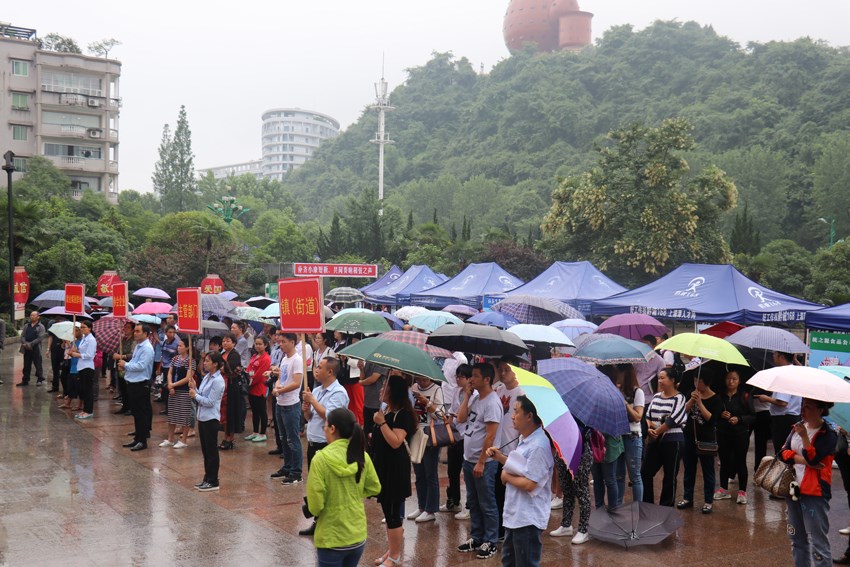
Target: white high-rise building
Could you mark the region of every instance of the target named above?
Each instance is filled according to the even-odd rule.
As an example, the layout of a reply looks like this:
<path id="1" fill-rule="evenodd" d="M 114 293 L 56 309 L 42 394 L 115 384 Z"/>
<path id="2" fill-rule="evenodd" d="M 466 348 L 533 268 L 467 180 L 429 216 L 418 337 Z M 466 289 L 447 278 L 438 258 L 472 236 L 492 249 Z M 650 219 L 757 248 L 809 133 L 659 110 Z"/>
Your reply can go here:
<path id="1" fill-rule="evenodd" d="M 312 111 L 295 108 L 278 108 L 265 111 L 262 116 L 262 163 L 263 177 L 282 180 L 288 171 L 295 169 L 309 160 L 324 141 L 338 136 L 340 128 L 338 121 L 327 115 Z"/>

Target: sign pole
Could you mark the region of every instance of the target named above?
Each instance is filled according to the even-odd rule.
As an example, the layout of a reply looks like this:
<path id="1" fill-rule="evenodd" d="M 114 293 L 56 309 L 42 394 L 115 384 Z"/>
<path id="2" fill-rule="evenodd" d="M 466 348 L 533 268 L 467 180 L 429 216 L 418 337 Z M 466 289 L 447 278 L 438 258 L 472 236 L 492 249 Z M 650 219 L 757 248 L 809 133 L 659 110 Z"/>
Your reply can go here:
<path id="1" fill-rule="evenodd" d="M 300 333 L 301 342 L 302 346 L 301 350 L 302 358 L 302 391 L 306 391 L 308 387 L 307 374 L 306 342 L 306 333 Z"/>

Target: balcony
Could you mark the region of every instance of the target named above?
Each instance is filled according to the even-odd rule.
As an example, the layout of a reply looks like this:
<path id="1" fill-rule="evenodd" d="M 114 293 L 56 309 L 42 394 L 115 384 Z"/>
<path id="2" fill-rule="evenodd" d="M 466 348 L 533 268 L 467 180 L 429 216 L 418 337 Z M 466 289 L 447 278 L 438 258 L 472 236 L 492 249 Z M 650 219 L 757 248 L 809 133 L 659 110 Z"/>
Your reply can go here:
<path id="1" fill-rule="evenodd" d="M 97 173 L 112 172 L 118 172 L 117 162 L 113 161 L 106 161 L 102 159 L 94 158 L 86 158 L 74 156 L 45 156 L 58 168 L 64 170 L 80 171 Z"/>
<path id="2" fill-rule="evenodd" d="M 85 138 L 87 133 L 87 128 L 82 126 L 69 124 L 44 124 L 42 127 L 42 131 L 43 135 L 50 136 L 62 137 Z"/>
<path id="3" fill-rule="evenodd" d="M 117 129 L 109 129 L 109 140 L 113 142 L 118 142 L 119 140 L 119 133 Z"/>

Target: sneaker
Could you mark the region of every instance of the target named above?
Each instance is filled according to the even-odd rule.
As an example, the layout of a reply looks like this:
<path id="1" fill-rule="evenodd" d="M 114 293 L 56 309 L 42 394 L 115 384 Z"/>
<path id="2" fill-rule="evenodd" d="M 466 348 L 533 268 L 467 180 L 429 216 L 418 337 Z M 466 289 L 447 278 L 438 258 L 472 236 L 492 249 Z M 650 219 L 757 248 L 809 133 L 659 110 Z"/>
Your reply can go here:
<path id="1" fill-rule="evenodd" d="M 265 442 L 267 440 L 267 436 L 265 435 L 259 435 L 255 437 L 250 441 L 257 443 L 261 442 Z"/>
<path id="2" fill-rule="evenodd" d="M 556 537 L 561 537 L 574 536 L 574 531 L 572 526 L 561 526 L 556 529 L 550 532 L 549 536 Z"/>
<path id="3" fill-rule="evenodd" d="M 257 433 L 253 433 L 244 437 L 244 440 L 249 441 L 251 441 L 255 439 L 258 435 Z"/>
<path id="4" fill-rule="evenodd" d="M 459 552 L 466 553 L 474 552 L 478 550 L 482 544 L 476 542 L 471 538 L 464 543 L 458 546 L 457 549 Z"/>
<path id="5" fill-rule="evenodd" d="M 848 528 L 843 528 L 838 530 L 838 533 L 842 535 L 850 535 L 850 527 L 846 527 Z"/>
<path id="6" fill-rule="evenodd" d="M 440 506 L 439 511 L 442 512 L 457 513 L 462 510 L 460 505 L 450 501 L 445 504 Z"/>
<path id="7" fill-rule="evenodd" d="M 573 538 L 571 542 L 574 545 L 580 545 L 585 543 L 591 539 L 588 533 L 584 532 L 578 532 Z"/>
<path id="8" fill-rule="evenodd" d="M 186 448 L 189 446 L 187 444 L 182 442 L 183 441 L 177 441 L 173 446 L 173 448 L 177 449 L 181 449 Z"/>
<path id="9" fill-rule="evenodd" d="M 175 445 L 174 443 L 168 440 L 165 440 L 159 444 L 159 447 L 171 447 Z"/>
<path id="10" fill-rule="evenodd" d="M 302 482 L 302 478 L 299 476 L 300 477 L 292 476 L 288 476 L 284 478 L 283 478 L 281 482 L 281 484 L 286 485 L 292 485 L 297 484 Z"/>
<path id="11" fill-rule="evenodd" d="M 746 491 L 739 491 L 737 497 L 737 504 L 747 504 L 748 500 Z"/>
<path id="12" fill-rule="evenodd" d="M 40 380 L 36 382 L 36 386 L 39 387 L 43 386 L 44 384 L 44 380 Z"/>
<path id="13" fill-rule="evenodd" d="M 93 414 L 89 413 L 82 412 L 82 413 L 76 415 L 75 418 L 79 420 L 84 420 L 91 419 L 93 418 Z"/>
<path id="14" fill-rule="evenodd" d="M 197 490 L 201 492 L 218 491 L 219 489 L 219 485 L 217 484 L 214 485 L 208 482 L 204 482 L 201 486 L 197 487 Z"/>
<path id="15" fill-rule="evenodd" d="M 470 515 L 469 510 L 465 509 L 464 509 L 454 515 L 454 518 L 458 520 L 466 520 L 470 519 Z"/>
<path id="16" fill-rule="evenodd" d="M 279 470 L 275 472 L 270 474 L 271 479 L 272 478 L 280 478 L 284 479 L 291 475 L 281 470 Z"/>
<path id="17" fill-rule="evenodd" d="M 719 500 L 731 499 L 731 494 L 726 489 L 720 488 L 715 491 L 713 499 L 716 501 Z"/>
<path id="18" fill-rule="evenodd" d="M 488 559 L 496 555 L 497 551 L 497 546 L 494 544 L 488 542 L 484 542 L 478 549 L 476 556 L 477 559 Z"/>
<path id="19" fill-rule="evenodd" d="M 433 521 L 435 521 L 436 517 L 433 513 L 424 512 L 414 519 L 416 523 L 423 523 Z"/>
<path id="20" fill-rule="evenodd" d="M 202 481 L 193 485 L 195 489 L 199 488 L 206 483 L 206 481 Z"/>
<path id="21" fill-rule="evenodd" d="M 426 511 L 419 509 L 418 509 L 406 515 L 406 519 L 410 520 L 414 520 L 424 513 Z"/>
<path id="22" fill-rule="evenodd" d="M 563 498 L 557 497 L 553 497 L 551 501 L 551 505 L 550 506 L 553 510 L 562 508 L 563 504 Z"/>

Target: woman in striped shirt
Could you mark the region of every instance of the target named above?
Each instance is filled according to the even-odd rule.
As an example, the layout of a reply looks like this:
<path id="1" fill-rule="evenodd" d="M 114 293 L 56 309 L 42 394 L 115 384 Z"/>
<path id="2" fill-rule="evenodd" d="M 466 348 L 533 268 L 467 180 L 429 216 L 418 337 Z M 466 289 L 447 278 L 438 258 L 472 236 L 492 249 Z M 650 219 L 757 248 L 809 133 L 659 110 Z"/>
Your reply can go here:
<path id="1" fill-rule="evenodd" d="M 658 392 L 646 409 L 648 432 L 648 441 L 646 454 L 641 472 L 644 490 L 643 501 L 652 503 L 654 499 L 653 477 L 663 468 L 662 489 L 659 504 L 672 507 L 675 501 L 676 482 L 684 439 L 682 428 L 686 420 L 685 406 L 686 402 L 685 396 L 677 391 L 677 382 L 678 378 L 672 368 L 665 368 L 658 372 Z"/>

